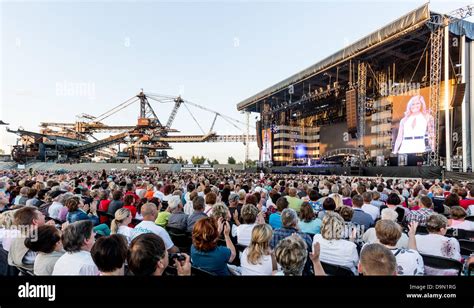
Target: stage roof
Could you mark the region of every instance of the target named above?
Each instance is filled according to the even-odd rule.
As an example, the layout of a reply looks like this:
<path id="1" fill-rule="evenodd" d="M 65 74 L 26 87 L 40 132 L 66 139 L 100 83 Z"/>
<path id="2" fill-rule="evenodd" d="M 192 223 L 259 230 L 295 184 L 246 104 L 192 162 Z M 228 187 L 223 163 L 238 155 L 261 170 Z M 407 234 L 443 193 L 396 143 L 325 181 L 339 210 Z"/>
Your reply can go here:
<path id="1" fill-rule="evenodd" d="M 389 24 L 366 36 L 347 47 L 335 53 L 315 64 L 258 93 L 248 98 L 237 104 L 237 111 L 246 110 L 255 111 L 255 104 L 294 84 L 310 78 L 341 64 L 370 50 L 401 37 L 424 26 L 430 18 L 431 14 L 438 14 L 439 13 L 429 12 L 428 3 L 408 13 Z M 474 38 L 474 24 L 469 22 L 462 21 L 462 22 L 450 25 L 450 31 L 456 34 L 465 34 L 470 39 Z"/>

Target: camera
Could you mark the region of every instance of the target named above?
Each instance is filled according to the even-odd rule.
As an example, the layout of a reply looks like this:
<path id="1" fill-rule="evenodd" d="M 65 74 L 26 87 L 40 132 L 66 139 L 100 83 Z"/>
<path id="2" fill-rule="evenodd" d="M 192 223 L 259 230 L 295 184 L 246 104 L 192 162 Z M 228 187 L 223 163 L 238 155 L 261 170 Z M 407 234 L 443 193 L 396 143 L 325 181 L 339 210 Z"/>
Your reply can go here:
<path id="1" fill-rule="evenodd" d="M 177 259 L 179 262 L 187 260 L 186 259 L 186 257 L 180 253 L 173 253 L 169 255 L 169 261 L 172 265 L 174 263 L 174 259 Z"/>

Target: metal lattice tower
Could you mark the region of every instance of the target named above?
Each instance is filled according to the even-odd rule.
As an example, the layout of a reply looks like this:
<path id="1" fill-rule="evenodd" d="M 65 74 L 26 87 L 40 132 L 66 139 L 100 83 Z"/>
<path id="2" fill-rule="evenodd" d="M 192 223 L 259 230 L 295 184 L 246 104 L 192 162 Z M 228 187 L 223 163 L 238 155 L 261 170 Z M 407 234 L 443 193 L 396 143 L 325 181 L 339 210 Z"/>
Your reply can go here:
<path id="1" fill-rule="evenodd" d="M 362 163 L 364 152 L 364 146 L 365 126 L 366 104 L 366 92 L 367 70 L 367 65 L 363 62 L 359 62 L 358 66 L 357 99 L 357 106 L 358 128 L 358 142 L 360 153 L 360 163 Z"/>
<path id="2" fill-rule="evenodd" d="M 175 103 L 175 105 L 171 113 L 166 125 L 167 128 L 171 128 L 171 126 L 176 116 L 178 110 L 180 106 L 184 101 L 183 100 L 179 95 L 174 101 Z M 216 116 L 217 118 L 217 113 Z M 215 119 L 214 120 L 215 122 Z M 211 129 L 212 131 L 212 128 Z"/>
<path id="3" fill-rule="evenodd" d="M 150 118 L 156 120 L 156 121 L 161 127 L 161 124 L 158 119 L 158 118 L 150 104 L 146 96 L 142 90 L 137 96 L 140 100 L 140 118 Z"/>
<path id="4" fill-rule="evenodd" d="M 435 15 L 437 16 L 433 16 L 433 26 L 430 38 L 431 49 L 430 64 L 430 97 L 431 111 L 434 118 L 434 126 L 435 130 L 434 139 L 434 146 L 428 157 L 428 162 L 430 166 L 439 166 L 439 120 L 440 114 L 439 110 L 440 98 L 440 87 L 441 79 L 442 61 L 443 39 L 443 28 L 441 25 L 441 16 Z"/>
<path id="5" fill-rule="evenodd" d="M 250 139 L 249 141 L 250 129 L 250 112 L 246 111 L 248 112 L 245 112 L 246 116 L 246 127 L 245 146 L 246 146 L 245 153 L 245 160 L 244 165 L 245 169 L 247 167 L 247 163 L 249 159 L 249 145 Z"/>

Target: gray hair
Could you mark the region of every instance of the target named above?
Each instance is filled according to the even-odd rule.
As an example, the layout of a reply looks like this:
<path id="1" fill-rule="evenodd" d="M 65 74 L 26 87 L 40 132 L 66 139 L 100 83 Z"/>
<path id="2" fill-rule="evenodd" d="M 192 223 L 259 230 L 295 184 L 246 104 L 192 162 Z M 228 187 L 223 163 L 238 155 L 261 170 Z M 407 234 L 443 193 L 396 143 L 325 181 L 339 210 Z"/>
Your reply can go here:
<path id="1" fill-rule="evenodd" d="M 307 247 L 305 242 L 302 238 L 295 234 L 292 235 L 280 240 L 275 249 L 275 256 L 278 263 L 282 268 L 283 271 L 286 276 L 301 276 L 302 274 L 307 257 Z"/>
<path id="2" fill-rule="evenodd" d="M 57 197 L 57 202 L 63 204 L 70 198 L 76 196 L 72 193 L 68 192 L 62 194 Z"/>
<path id="3" fill-rule="evenodd" d="M 77 252 L 81 251 L 84 241 L 90 238 L 92 234 L 93 230 L 93 223 L 89 220 L 81 220 L 83 221 L 78 221 L 70 224 L 63 230 L 62 235 L 62 241 L 64 249 L 68 252 Z"/>
<path id="4" fill-rule="evenodd" d="M 389 208 L 386 208 L 381 211 L 381 219 L 383 220 L 387 220 L 396 221 L 398 217 L 398 213 L 394 210 Z"/>
<path id="5" fill-rule="evenodd" d="M 178 208 L 181 203 L 181 200 L 179 196 L 175 195 L 172 195 L 168 201 L 168 207 L 172 210 Z"/>
<path id="6" fill-rule="evenodd" d="M 298 216 L 295 210 L 294 210 L 290 208 L 287 208 L 283 210 L 281 216 L 282 225 L 285 227 L 293 227 L 297 225 L 298 223 Z"/>

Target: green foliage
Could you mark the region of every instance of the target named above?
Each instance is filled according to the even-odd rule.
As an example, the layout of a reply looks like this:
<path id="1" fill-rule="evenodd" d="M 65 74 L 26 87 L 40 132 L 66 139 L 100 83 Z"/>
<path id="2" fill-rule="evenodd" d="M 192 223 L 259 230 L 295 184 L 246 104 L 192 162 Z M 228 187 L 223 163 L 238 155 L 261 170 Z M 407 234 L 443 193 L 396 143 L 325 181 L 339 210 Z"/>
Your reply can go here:
<path id="1" fill-rule="evenodd" d="M 199 165 L 199 164 L 203 164 L 205 163 L 207 159 L 203 156 L 199 157 L 200 156 L 192 156 L 191 160 L 192 164 Z"/>

